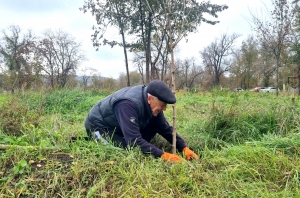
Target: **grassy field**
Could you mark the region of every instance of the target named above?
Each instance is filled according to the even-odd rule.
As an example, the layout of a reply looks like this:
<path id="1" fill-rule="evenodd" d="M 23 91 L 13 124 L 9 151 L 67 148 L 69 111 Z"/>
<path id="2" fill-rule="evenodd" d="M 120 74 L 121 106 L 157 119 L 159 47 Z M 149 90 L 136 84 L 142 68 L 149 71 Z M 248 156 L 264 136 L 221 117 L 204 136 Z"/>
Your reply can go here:
<path id="1" fill-rule="evenodd" d="M 34 93 L 21 93 L 14 96 L 1 94 L 0 99 L 0 198 L 15 197 L 126 197 L 161 197 L 165 198 L 198 197 L 300 197 L 299 185 L 300 181 L 300 164 L 299 160 L 300 148 L 300 103 L 299 98 L 293 99 L 290 95 L 281 93 L 278 97 L 271 93 L 213 91 L 202 93 L 188 93 L 180 92 L 176 93 L 178 101 L 176 105 L 177 113 L 177 131 L 186 141 L 202 158 L 197 161 L 185 161 L 181 163 L 173 163 L 142 154 L 137 147 L 128 151 L 83 140 L 71 141 L 72 136 L 86 137 L 83 123 L 89 109 L 99 100 L 107 96 L 109 92 L 92 91 L 84 92 L 76 90 L 63 90 L 59 91 Z M 171 146 L 159 136 L 152 142 L 166 151 L 171 151 Z M 165 113 L 168 120 L 172 123 L 172 109 L 170 105 Z"/>

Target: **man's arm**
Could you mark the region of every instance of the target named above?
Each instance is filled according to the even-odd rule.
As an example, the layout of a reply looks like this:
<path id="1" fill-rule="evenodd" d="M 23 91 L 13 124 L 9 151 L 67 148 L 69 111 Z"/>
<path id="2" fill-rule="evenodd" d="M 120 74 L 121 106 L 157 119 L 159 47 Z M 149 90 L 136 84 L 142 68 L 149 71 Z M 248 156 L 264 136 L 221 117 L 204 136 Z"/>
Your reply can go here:
<path id="1" fill-rule="evenodd" d="M 163 137 L 171 144 L 172 144 L 173 140 L 173 127 L 169 125 L 169 124 L 166 120 L 164 115 L 163 112 L 161 112 L 154 118 L 153 123 L 157 127 L 158 133 L 159 134 Z M 181 152 L 186 146 L 186 144 L 183 138 L 177 133 L 176 134 L 176 148 Z"/>
<path id="2" fill-rule="evenodd" d="M 161 135 L 170 143 L 172 144 L 173 140 L 173 133 L 172 135 L 173 129 L 166 120 L 163 114 L 163 112 L 162 112 L 158 114 L 158 116 L 154 119 L 157 119 L 155 123 L 154 124 L 161 129 L 159 131 L 160 136 Z M 188 160 L 195 159 L 199 159 L 199 156 L 195 153 L 188 147 L 187 146 L 184 140 L 176 133 L 176 146 L 177 150 L 184 153 L 186 159 Z"/>
<path id="3" fill-rule="evenodd" d="M 161 157 L 161 156 L 164 152 L 155 146 L 151 144 L 142 138 L 142 136 L 140 132 L 139 124 L 138 109 L 136 105 L 132 102 L 128 100 L 121 100 L 114 105 L 114 111 L 119 123 L 120 127 L 121 130 L 124 136 L 126 143 L 131 146 L 135 146 L 138 145 L 141 149 L 143 153 L 150 153 L 154 155 L 156 157 Z"/>

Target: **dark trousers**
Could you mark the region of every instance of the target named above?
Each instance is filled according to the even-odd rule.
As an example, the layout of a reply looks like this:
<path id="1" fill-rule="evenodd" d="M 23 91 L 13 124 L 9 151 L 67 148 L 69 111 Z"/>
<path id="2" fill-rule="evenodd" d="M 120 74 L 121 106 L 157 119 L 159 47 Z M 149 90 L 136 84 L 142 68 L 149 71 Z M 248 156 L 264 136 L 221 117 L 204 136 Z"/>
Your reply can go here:
<path id="1" fill-rule="evenodd" d="M 99 131 L 100 135 L 109 142 L 114 144 L 114 145 L 122 148 L 126 148 L 128 145 L 128 143 L 126 142 L 121 130 L 114 129 L 104 128 L 91 127 L 91 129 L 86 129 L 87 135 L 91 138 L 93 138 L 93 134 L 95 131 Z M 151 140 L 156 134 L 155 130 L 150 126 L 145 127 L 141 132 L 140 130 L 143 139 L 144 139 L 149 142 L 151 141 Z"/>

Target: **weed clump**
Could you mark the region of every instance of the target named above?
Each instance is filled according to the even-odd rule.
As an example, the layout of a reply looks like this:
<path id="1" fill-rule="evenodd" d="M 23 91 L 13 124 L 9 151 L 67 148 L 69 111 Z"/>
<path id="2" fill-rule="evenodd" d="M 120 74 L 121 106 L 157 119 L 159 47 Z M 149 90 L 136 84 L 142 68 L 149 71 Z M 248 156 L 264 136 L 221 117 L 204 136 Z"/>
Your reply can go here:
<path id="1" fill-rule="evenodd" d="M 36 127 L 39 123 L 39 117 L 40 117 L 38 113 L 30 110 L 29 106 L 23 105 L 21 100 L 17 98 L 13 98 L 11 101 L 7 102 L 0 106 L 0 126 L 5 135 L 14 136 L 19 136 L 23 135 L 22 130 L 24 129 L 25 125 L 31 125 Z"/>
<path id="2" fill-rule="evenodd" d="M 263 105 L 265 104 L 256 105 L 249 109 L 250 104 L 246 102 L 242 105 L 236 97 L 230 97 L 231 101 L 229 106 L 218 105 L 214 100 L 208 117 L 208 121 L 204 127 L 204 131 L 209 133 L 210 137 L 223 141 L 230 143 L 242 143 L 246 141 L 256 140 L 260 140 L 264 135 L 277 132 L 280 120 L 280 117 L 276 108 L 272 108 L 271 105 Z M 225 102 L 221 101 L 223 103 Z"/>

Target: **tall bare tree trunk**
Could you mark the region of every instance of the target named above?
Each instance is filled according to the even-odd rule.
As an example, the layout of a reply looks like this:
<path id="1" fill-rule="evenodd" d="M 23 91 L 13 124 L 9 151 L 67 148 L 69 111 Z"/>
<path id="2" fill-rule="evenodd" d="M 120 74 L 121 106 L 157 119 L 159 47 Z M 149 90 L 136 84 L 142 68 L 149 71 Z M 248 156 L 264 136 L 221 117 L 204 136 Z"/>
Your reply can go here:
<path id="1" fill-rule="evenodd" d="M 125 61 L 126 70 L 127 78 L 127 85 L 129 88 L 130 84 L 130 76 L 129 71 L 128 60 L 126 46 L 125 38 L 123 30 L 122 31 L 121 33 L 122 37 L 123 47 L 124 51 Z"/>
<path id="2" fill-rule="evenodd" d="M 127 85 L 129 88 L 130 84 L 130 76 L 129 72 L 128 59 L 126 47 L 126 44 L 124 30 L 124 26 L 121 21 L 119 16 L 121 15 L 119 11 L 118 5 L 116 3 L 115 6 L 117 13 L 118 17 L 118 21 L 120 28 L 120 30 L 122 38 L 123 47 L 125 59 L 125 63 L 127 78 Z"/>

